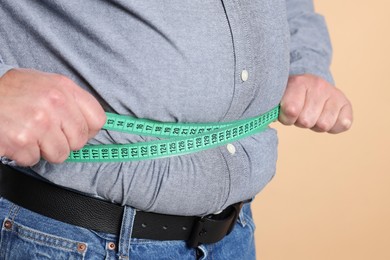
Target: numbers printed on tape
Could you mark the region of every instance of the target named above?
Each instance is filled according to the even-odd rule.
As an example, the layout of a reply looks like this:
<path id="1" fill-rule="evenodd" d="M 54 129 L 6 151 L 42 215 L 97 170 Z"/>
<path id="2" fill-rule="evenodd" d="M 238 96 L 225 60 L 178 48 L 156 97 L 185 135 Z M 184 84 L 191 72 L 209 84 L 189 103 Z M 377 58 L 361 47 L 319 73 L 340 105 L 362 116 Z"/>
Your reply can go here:
<path id="1" fill-rule="evenodd" d="M 127 144 L 87 145 L 80 150 L 72 152 L 66 162 L 112 162 L 154 159 L 191 153 L 208 149 L 226 144 L 235 141 L 266 129 L 269 124 L 278 118 L 279 112 L 279 105 L 266 113 L 254 118 L 226 123 L 211 123 L 203 124 L 181 123 L 166 123 L 143 119 L 139 119 L 110 113 L 107 113 L 107 120 L 103 128 L 109 130 L 141 135 L 160 137 L 167 139 L 157 141 Z"/>

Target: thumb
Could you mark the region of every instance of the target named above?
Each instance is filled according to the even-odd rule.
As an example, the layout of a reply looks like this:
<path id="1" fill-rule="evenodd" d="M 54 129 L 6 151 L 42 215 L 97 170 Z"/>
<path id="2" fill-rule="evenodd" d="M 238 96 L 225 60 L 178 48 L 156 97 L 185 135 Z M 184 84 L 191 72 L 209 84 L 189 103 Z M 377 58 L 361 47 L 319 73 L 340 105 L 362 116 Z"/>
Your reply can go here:
<path id="1" fill-rule="evenodd" d="M 297 120 L 304 106 L 305 102 L 306 94 L 306 90 L 305 86 L 294 81 L 289 81 L 285 92 L 282 98 L 281 103 L 281 107 L 280 111 L 279 120 L 282 124 L 287 125 L 293 125 Z"/>
<path id="2" fill-rule="evenodd" d="M 89 134 L 90 138 L 94 136 L 102 127 L 106 121 L 106 115 L 104 110 L 100 104 L 95 97 L 85 90 L 78 86 L 75 83 L 72 87 L 74 91 L 72 91 L 74 99 L 85 119 L 87 123 L 89 130 Z"/>

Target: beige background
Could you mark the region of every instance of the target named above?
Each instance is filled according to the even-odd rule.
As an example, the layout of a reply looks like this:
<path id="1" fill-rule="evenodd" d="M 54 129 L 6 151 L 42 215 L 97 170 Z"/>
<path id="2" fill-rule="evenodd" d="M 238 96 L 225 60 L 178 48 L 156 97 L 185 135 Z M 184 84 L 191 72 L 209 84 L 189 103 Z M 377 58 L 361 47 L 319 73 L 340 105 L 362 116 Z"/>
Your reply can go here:
<path id="1" fill-rule="evenodd" d="M 316 10 L 326 17 L 334 48 L 334 56 L 332 70 L 338 87 L 343 89 L 353 103 L 355 123 L 349 132 L 339 135 L 320 134 L 296 128 L 277 125 L 280 137 L 280 151 L 277 174 L 270 184 L 257 197 L 254 203 L 255 222 L 257 226 L 256 233 L 257 257 L 262 260 L 326 260 L 330 259 L 377 260 L 390 260 L 390 101 L 390 0 L 315 0 Z"/>

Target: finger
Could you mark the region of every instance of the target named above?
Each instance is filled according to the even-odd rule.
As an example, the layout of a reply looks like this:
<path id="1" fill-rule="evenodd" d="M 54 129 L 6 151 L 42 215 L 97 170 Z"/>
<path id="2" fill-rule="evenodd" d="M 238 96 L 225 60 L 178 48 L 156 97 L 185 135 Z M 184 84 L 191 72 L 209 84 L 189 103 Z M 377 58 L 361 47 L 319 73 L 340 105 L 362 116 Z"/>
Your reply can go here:
<path id="1" fill-rule="evenodd" d="M 98 131 L 102 128 L 106 121 L 106 115 L 102 107 L 98 101 L 90 94 L 84 90 L 79 87 L 75 87 L 74 97 L 77 104 L 87 123 L 88 129 L 88 133 L 89 137 L 95 136 Z"/>
<path id="2" fill-rule="evenodd" d="M 58 128 L 54 129 L 51 129 L 51 131 L 48 131 L 46 135 L 42 137 L 39 141 L 39 145 L 41 152 L 41 156 L 46 160 L 51 163 L 61 163 L 67 159 L 69 155 L 70 151 L 68 140 L 62 130 Z"/>
<path id="3" fill-rule="evenodd" d="M 352 107 L 349 102 L 346 105 L 341 108 L 343 109 L 341 109 L 336 122 L 334 126 L 327 132 L 334 134 L 340 133 L 350 129 L 351 125 L 352 127 L 353 117 Z"/>
<path id="4" fill-rule="evenodd" d="M 298 118 L 303 108 L 305 101 L 306 92 L 306 88 L 302 85 L 296 85 L 293 83 L 289 83 L 289 84 L 283 97 L 280 106 L 281 106 L 280 111 L 279 120 L 282 124 L 287 125 L 293 125 Z"/>
<path id="5" fill-rule="evenodd" d="M 21 166 L 31 166 L 37 163 L 40 159 L 40 150 L 35 138 L 35 134 L 27 128 L 25 129 L 17 127 L 10 127 L 9 132 L 9 136 L 4 136 L 3 142 L 4 146 L 4 156 L 12 160 L 16 161 L 17 164 Z M 28 123 L 25 124 L 28 125 Z"/>
<path id="6" fill-rule="evenodd" d="M 325 104 L 327 100 L 328 96 L 323 88 L 317 87 L 310 87 L 306 93 L 305 103 L 301 112 L 295 124 L 297 126 L 303 128 L 311 128 L 315 125 L 323 110 Z"/>
<path id="7" fill-rule="evenodd" d="M 75 102 L 74 105 L 78 107 L 79 110 L 83 116 L 87 126 L 86 128 L 88 137 L 94 136 L 101 128 L 104 124 L 106 120 L 106 116 L 103 109 L 97 100 L 89 93 L 83 89 L 75 83 L 70 79 L 64 76 L 58 75 L 53 75 L 53 76 L 61 90 L 67 95 Z"/>
<path id="8" fill-rule="evenodd" d="M 58 112 L 61 119 L 60 127 L 63 133 L 66 137 L 69 145 L 70 150 L 78 150 L 82 148 L 87 142 L 89 138 L 89 130 L 87 122 L 84 116 L 77 105 L 70 105 L 68 108 Z"/>
<path id="9" fill-rule="evenodd" d="M 328 132 L 335 124 L 337 120 L 341 107 L 338 102 L 337 103 L 335 99 L 330 99 L 326 101 L 326 102 L 320 116 L 319 117 L 314 127 L 310 129 L 316 132 Z"/>
<path id="10" fill-rule="evenodd" d="M 10 159 L 15 161 L 17 165 L 24 167 L 32 166 L 38 163 L 41 157 L 39 146 L 37 144 L 35 145 L 29 146 L 22 149 L 16 149 L 10 153 L 6 153 L 5 156 Z"/>
<path id="11" fill-rule="evenodd" d="M 74 150 L 77 150 L 84 146 L 88 139 L 88 127 L 87 122 L 74 99 L 69 93 L 69 89 L 55 88 L 51 88 L 46 94 L 40 103 L 45 104 L 44 109 L 40 108 L 40 109 L 33 118 L 37 118 L 33 122 L 37 127 L 35 133 L 39 140 L 53 129 L 61 130 L 61 134 L 65 134 L 70 148 Z M 39 133 L 36 131 L 40 129 Z"/>

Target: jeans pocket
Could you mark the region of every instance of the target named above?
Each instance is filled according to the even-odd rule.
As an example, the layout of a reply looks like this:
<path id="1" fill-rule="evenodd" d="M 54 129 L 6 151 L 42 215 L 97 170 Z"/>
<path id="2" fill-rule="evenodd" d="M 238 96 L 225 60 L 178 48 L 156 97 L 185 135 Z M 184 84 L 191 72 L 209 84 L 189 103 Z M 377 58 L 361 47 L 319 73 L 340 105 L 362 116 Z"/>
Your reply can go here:
<path id="1" fill-rule="evenodd" d="M 7 218 L 5 218 L 1 230 L 0 253 L 0 259 L 10 259 L 14 260 L 21 259 L 70 259 L 74 260 L 79 259 L 84 259 L 88 246 L 86 243 L 75 241 L 57 236 L 52 235 L 45 232 L 28 227 Z"/>

